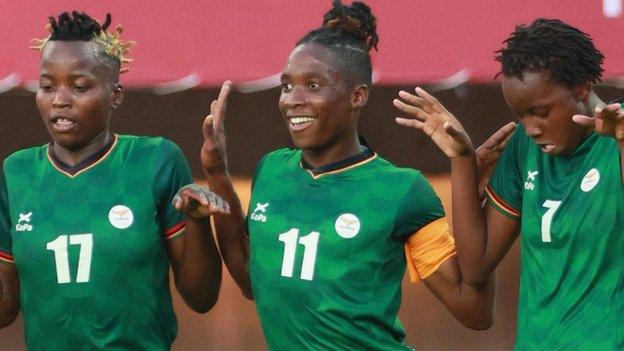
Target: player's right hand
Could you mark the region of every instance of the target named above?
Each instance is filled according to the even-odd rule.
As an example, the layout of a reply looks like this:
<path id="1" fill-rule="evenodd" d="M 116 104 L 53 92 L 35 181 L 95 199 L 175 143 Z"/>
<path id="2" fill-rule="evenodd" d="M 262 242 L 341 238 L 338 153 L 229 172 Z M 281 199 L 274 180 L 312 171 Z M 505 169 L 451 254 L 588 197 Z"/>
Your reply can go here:
<path id="1" fill-rule="evenodd" d="M 230 212 L 228 203 L 210 190 L 207 186 L 202 186 L 192 183 L 180 188 L 172 200 L 173 205 L 177 210 L 186 214 L 191 217 L 196 219 L 208 217 L 215 214 L 229 214 Z"/>
<path id="2" fill-rule="evenodd" d="M 222 86 L 219 94 L 217 100 L 212 101 L 210 108 L 210 113 L 204 120 L 202 130 L 203 130 L 204 142 L 201 151 L 201 161 L 203 169 L 209 174 L 222 173 L 227 173 L 227 167 L 226 140 L 224 125 L 228 96 L 231 90 L 231 81 L 225 81 Z"/>
<path id="3" fill-rule="evenodd" d="M 414 118 L 407 118 L 397 117 L 396 122 L 401 125 L 422 130 L 426 134 L 433 140 L 436 144 L 450 159 L 473 154 L 474 149 L 471 141 L 460 122 L 434 97 L 420 88 L 415 88 L 415 95 L 404 91 L 399 91 L 399 99 L 394 99 L 393 104 L 401 111 L 408 114 Z"/>
<path id="4" fill-rule="evenodd" d="M 512 122 L 509 122 L 494 133 L 480 146 L 476 150 L 476 157 L 478 180 L 478 190 L 481 197 L 483 198 L 485 188 L 489 181 L 490 176 L 493 172 L 494 168 L 512 135 L 516 127 L 516 123 Z"/>

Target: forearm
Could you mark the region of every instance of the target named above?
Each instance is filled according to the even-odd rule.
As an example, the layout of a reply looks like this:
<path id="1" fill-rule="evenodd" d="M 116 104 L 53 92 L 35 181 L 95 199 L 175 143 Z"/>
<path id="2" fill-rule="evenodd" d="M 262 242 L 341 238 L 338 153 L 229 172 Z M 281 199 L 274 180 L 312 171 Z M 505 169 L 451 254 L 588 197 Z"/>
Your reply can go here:
<path id="1" fill-rule="evenodd" d="M 229 176 L 226 172 L 221 172 L 217 174 L 208 174 L 207 179 L 211 190 L 228 202 L 230 209 L 230 215 L 222 215 L 218 214 L 213 217 L 215 226 L 217 241 L 226 266 L 239 287 L 243 295 L 249 299 L 253 299 L 251 288 L 248 265 L 249 261 L 249 240 L 243 210 L 239 199 L 235 191 L 231 180 Z"/>
<path id="2" fill-rule="evenodd" d="M 495 291 L 495 275 L 493 271 L 487 279 L 485 284 L 477 285 L 470 285 L 463 282 L 460 289 L 459 296 L 460 311 L 463 315 L 460 321 L 466 326 L 472 329 L 479 330 L 484 330 L 490 328 L 493 323 L 493 311 Z"/>
<path id="3" fill-rule="evenodd" d="M 217 301 L 221 282 L 221 273 L 222 269 L 220 256 L 210 229 L 210 224 L 208 219 L 199 220 L 186 217 L 186 232 L 184 236 L 176 239 L 171 244 L 179 247 L 171 249 L 177 251 L 173 253 L 172 266 L 176 287 L 188 306 L 197 312 L 204 313 L 211 309 Z"/>
<path id="4" fill-rule="evenodd" d="M 453 216 L 452 223 L 459 264 L 462 275 L 462 280 L 469 285 L 479 286 L 487 282 L 493 268 L 491 263 L 487 262 L 486 256 L 487 242 L 487 229 L 483 209 L 481 208 L 477 185 L 477 174 L 476 161 L 474 155 L 470 155 L 451 159 L 452 207 Z"/>
<path id="5" fill-rule="evenodd" d="M 19 312 L 19 283 L 17 271 L 14 267 L 3 266 L 0 262 L 0 329 L 9 325 L 16 319 Z"/>

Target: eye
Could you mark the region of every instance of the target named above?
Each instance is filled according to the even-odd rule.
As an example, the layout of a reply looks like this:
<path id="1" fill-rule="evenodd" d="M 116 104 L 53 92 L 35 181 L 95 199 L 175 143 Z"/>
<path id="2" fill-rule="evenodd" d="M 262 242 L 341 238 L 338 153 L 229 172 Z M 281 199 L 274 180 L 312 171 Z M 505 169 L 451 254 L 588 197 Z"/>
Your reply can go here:
<path id="1" fill-rule="evenodd" d="M 320 88 L 320 84 L 316 82 L 310 82 L 309 81 L 308 86 L 311 90 L 318 90 Z"/>
<path id="2" fill-rule="evenodd" d="M 540 118 L 544 118 L 548 117 L 550 111 L 548 110 L 536 110 L 534 113 L 535 116 Z"/>
<path id="3" fill-rule="evenodd" d="M 292 89 L 292 84 L 290 83 L 282 83 L 281 86 L 282 92 L 284 92 L 286 93 L 291 91 Z"/>
<path id="4" fill-rule="evenodd" d="M 88 86 L 86 85 L 81 84 L 77 84 L 72 87 L 72 88 L 75 92 L 80 93 L 84 92 L 88 90 Z"/>
<path id="5" fill-rule="evenodd" d="M 51 92 L 52 90 L 53 89 L 52 84 L 46 82 L 46 83 L 41 82 L 39 85 L 39 89 L 44 92 Z"/>

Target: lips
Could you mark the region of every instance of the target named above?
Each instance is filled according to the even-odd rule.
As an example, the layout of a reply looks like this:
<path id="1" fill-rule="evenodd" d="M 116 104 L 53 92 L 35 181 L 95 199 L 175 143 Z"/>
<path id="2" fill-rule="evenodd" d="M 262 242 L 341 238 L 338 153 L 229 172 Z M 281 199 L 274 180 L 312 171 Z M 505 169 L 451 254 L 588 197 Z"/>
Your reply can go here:
<path id="1" fill-rule="evenodd" d="M 538 146 L 540 147 L 541 151 L 547 154 L 551 154 L 554 150 L 555 149 L 555 145 L 553 144 L 539 144 Z"/>
<path id="2" fill-rule="evenodd" d="M 64 116 L 54 116 L 50 118 L 51 125 L 54 130 L 60 133 L 65 133 L 69 132 L 75 127 L 77 123 L 73 120 Z"/>

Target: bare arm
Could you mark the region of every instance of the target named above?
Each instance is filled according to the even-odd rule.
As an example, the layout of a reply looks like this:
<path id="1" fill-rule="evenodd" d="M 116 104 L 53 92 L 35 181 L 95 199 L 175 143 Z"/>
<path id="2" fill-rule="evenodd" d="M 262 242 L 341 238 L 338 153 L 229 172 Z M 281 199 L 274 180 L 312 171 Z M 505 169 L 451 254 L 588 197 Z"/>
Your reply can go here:
<path id="1" fill-rule="evenodd" d="M 451 161 L 453 221 L 453 231 L 455 238 L 462 281 L 468 285 L 477 287 L 487 283 L 492 272 L 509 249 L 517 235 L 519 227 L 517 222 L 504 216 L 488 206 L 484 215 L 480 205 L 476 162 L 472 142 L 457 119 L 436 99 L 418 87 L 415 95 L 404 92 L 398 93 L 401 99 L 395 99 L 394 104 L 398 109 L 414 117 L 413 119 L 397 118 L 398 124 L 419 129 L 426 133 L 447 156 Z"/>
<path id="2" fill-rule="evenodd" d="M 0 328 L 8 326 L 15 320 L 19 312 L 19 294 L 20 292 L 18 275 L 16 267 L 13 265 L 0 263 Z"/>
<path id="3" fill-rule="evenodd" d="M 217 241 L 226 266 L 239 287 L 246 298 L 252 299 L 251 286 L 248 267 L 249 255 L 249 239 L 243 210 L 239 199 L 235 191 L 228 171 L 224 125 L 226 111 L 227 99 L 231 89 L 231 83 L 227 80 L 223 85 L 217 100 L 212 102 L 209 115 L 205 118 L 203 125 L 204 141 L 201 152 L 201 161 L 211 190 L 217 194 L 229 204 L 229 214 L 218 214 L 214 216 Z"/>

